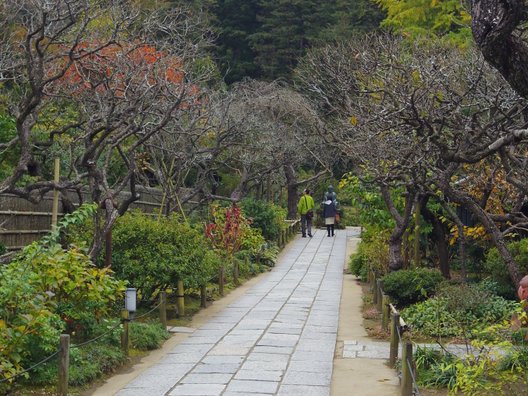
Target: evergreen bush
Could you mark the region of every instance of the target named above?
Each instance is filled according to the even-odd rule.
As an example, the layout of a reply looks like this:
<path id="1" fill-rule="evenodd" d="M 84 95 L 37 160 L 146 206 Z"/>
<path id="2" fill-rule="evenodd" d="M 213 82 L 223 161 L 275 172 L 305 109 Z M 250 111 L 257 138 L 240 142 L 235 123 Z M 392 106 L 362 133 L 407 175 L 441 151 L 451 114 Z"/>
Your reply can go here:
<path id="1" fill-rule="evenodd" d="M 516 285 L 514 285 L 509 275 L 508 271 L 506 271 L 505 264 L 496 247 L 494 247 L 487 252 L 484 264 L 484 269 L 490 275 L 491 279 L 498 284 L 497 293 L 502 296 L 509 299 L 516 299 Z M 521 274 L 525 274 L 528 273 L 528 238 L 508 243 L 508 248 L 519 267 Z"/>
<path id="2" fill-rule="evenodd" d="M 158 320 L 154 322 L 131 322 L 129 330 L 130 338 L 130 346 L 135 349 L 145 351 L 156 349 L 160 347 L 165 340 L 169 338 L 170 335 Z"/>
<path id="3" fill-rule="evenodd" d="M 113 231 L 113 244 L 112 267 L 117 277 L 128 281 L 130 286 L 137 288 L 143 299 L 150 299 L 156 290 L 174 287 L 179 279 L 183 280 L 186 288 L 198 288 L 203 284 L 208 282 L 215 274 L 219 259 L 205 238 L 202 230 L 192 226 L 176 215 L 157 219 L 137 211 L 126 214 L 119 218 Z"/>
<path id="4" fill-rule="evenodd" d="M 511 318 L 513 314 L 519 310 L 519 303 L 507 300 L 499 296 L 495 296 L 486 291 L 480 285 L 466 284 L 444 284 L 438 289 L 437 296 L 410 306 L 402 311 L 402 317 L 413 329 L 426 336 L 435 337 L 449 337 L 453 336 L 470 338 L 481 337 L 486 337 L 486 329 Z"/>
<path id="5" fill-rule="evenodd" d="M 240 204 L 244 217 L 250 219 L 250 226 L 259 229 L 266 240 L 273 241 L 277 239 L 286 219 L 286 210 L 279 206 L 267 201 L 250 198 L 244 198 Z"/>
<path id="6" fill-rule="evenodd" d="M 389 295 L 391 299 L 401 306 L 407 306 L 426 299 L 434 293 L 436 286 L 444 280 L 440 272 L 436 270 L 421 268 L 416 269 L 402 270 L 389 273 L 383 277 L 383 286 L 385 293 Z"/>

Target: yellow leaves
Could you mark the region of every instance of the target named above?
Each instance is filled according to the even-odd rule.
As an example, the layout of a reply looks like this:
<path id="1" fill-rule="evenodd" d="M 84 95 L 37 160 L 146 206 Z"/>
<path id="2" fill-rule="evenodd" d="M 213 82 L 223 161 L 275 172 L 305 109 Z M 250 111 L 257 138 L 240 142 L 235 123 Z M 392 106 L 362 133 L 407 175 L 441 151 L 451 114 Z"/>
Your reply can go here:
<path id="1" fill-rule="evenodd" d="M 485 240 L 489 239 L 489 235 L 487 233 L 485 229 L 482 225 L 477 226 L 473 227 L 464 226 L 464 234 L 468 239 L 477 240 Z M 451 237 L 449 241 L 449 245 L 454 245 L 457 241 L 459 237 L 458 227 L 454 226 L 451 230 Z"/>
<path id="2" fill-rule="evenodd" d="M 358 118 L 354 116 L 350 117 L 350 121 L 349 119 L 351 125 L 354 126 L 356 126 L 358 123 Z"/>

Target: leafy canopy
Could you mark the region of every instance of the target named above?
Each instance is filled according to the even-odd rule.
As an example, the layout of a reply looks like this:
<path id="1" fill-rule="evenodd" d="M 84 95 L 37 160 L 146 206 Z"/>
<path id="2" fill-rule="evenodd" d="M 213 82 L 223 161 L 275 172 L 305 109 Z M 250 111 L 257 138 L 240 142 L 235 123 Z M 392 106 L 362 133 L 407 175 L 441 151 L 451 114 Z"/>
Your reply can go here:
<path id="1" fill-rule="evenodd" d="M 387 12 L 387 17 L 381 24 L 382 27 L 389 28 L 410 38 L 415 39 L 419 37 L 432 38 L 440 38 L 461 46 L 467 46 L 472 39 L 470 24 L 471 19 L 469 14 L 464 8 L 459 0 L 375 0 L 380 7 Z"/>

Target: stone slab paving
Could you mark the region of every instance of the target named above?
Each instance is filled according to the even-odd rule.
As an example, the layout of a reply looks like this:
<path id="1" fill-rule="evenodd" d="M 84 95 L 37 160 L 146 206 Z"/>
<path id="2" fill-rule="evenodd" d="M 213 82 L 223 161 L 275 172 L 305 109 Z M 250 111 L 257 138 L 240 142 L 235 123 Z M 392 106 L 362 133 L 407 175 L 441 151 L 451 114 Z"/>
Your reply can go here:
<path id="1" fill-rule="evenodd" d="M 354 230 L 338 230 L 335 237 L 327 237 L 325 231 L 317 230 L 312 238 L 296 238 L 281 255 L 277 264 L 269 274 L 238 300 L 220 312 L 204 325 L 197 329 L 192 329 L 192 334 L 174 349 L 158 364 L 150 368 L 116 394 L 122 396 L 146 395 L 151 396 L 204 395 L 318 395 L 325 396 L 329 395 L 337 333 L 347 238 L 353 234 Z"/>
<path id="2" fill-rule="evenodd" d="M 358 358 L 381 359 L 389 360 L 390 351 L 388 342 L 359 342 L 356 340 L 349 340 L 344 341 L 343 354 L 343 358 Z M 465 345 L 453 344 L 449 344 L 442 347 L 451 353 L 460 357 L 463 357 L 469 353 Z M 436 350 L 442 350 L 441 346 L 437 344 L 427 343 L 419 343 L 414 346 L 414 348 L 418 347 Z M 402 357 L 402 351 L 400 350 L 398 356 Z M 477 353 L 479 351 L 472 351 L 473 353 Z"/>

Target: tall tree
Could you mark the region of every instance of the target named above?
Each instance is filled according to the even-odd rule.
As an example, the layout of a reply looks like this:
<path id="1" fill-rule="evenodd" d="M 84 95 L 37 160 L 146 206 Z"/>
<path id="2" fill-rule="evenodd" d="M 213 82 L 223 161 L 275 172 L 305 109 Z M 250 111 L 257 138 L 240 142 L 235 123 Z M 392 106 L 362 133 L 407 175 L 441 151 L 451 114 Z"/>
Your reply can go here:
<path id="1" fill-rule="evenodd" d="M 471 4 L 472 30 L 475 41 L 487 62 L 497 69 L 509 83 L 521 96 L 528 98 L 528 43 L 526 42 L 524 30 L 527 17 L 527 7 L 525 2 L 521 0 L 473 0 Z"/>
<path id="2" fill-rule="evenodd" d="M 323 42 L 328 42 L 346 40 L 352 37 L 377 30 L 382 20 L 386 17 L 386 13 L 370 0 L 357 0 L 353 2 L 349 0 L 336 0 L 332 8 L 332 22 L 320 32 L 320 37 Z"/>
<path id="3" fill-rule="evenodd" d="M 195 61 L 199 59 L 206 30 L 183 9 L 143 14 L 141 10 L 116 2 L 73 0 L 34 1 L 30 0 L 8 0 L 0 6 L 0 22 L 7 27 L 0 32 L 3 40 L 0 49 L 0 80 L 16 130 L 15 136 L 7 142 L 0 142 L 0 150 L 18 153 L 12 175 L 0 181 L 0 192 L 9 192 L 34 202 L 40 201 L 49 190 L 88 187 L 94 199 L 103 209 L 104 220 L 98 228 L 90 254 L 95 257 L 102 245 L 103 238 L 115 221 L 139 195 L 136 190 L 140 173 L 140 159 L 146 143 L 181 117 L 189 107 L 200 106 L 199 86 L 206 75 L 196 72 Z M 60 156 L 65 170 L 59 183 L 51 182 L 49 176 L 38 171 L 54 156 Z M 129 198 L 120 199 L 120 191 L 130 190 Z"/>
<path id="4" fill-rule="evenodd" d="M 226 82 L 229 84 L 247 77 L 254 78 L 259 76 L 259 68 L 255 61 L 255 51 L 250 47 L 249 37 L 257 32 L 259 25 L 257 21 L 257 14 L 259 9 L 258 0 L 218 0 L 216 5 L 211 9 L 215 16 L 218 33 L 217 48 L 217 52 L 219 59 L 219 66 L 225 77 Z"/>

